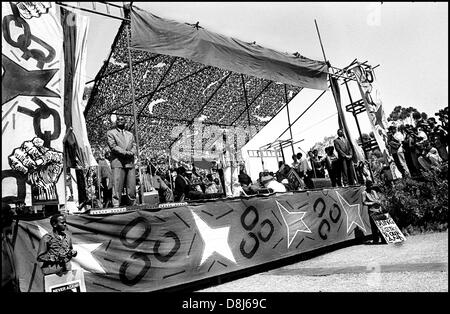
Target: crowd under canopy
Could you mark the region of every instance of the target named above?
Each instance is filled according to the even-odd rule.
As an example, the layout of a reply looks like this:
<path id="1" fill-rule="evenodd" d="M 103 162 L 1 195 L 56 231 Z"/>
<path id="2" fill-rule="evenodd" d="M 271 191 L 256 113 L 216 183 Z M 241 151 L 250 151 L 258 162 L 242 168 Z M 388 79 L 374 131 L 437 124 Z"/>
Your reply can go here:
<path id="1" fill-rule="evenodd" d="M 172 130 L 176 127 L 183 126 L 193 132 L 194 121 L 201 121 L 204 126 L 217 125 L 221 130 L 238 127 L 260 130 L 290 102 L 303 88 L 326 89 L 328 68 L 325 62 L 308 59 L 297 53 L 292 54 L 284 53 L 262 47 L 254 43 L 248 43 L 208 31 L 200 26 L 163 19 L 133 6 L 126 16 L 132 21 L 123 21 L 114 40 L 109 57 L 97 75 L 85 112 L 89 140 L 93 147 L 106 146 L 106 131 L 114 126 L 110 115 L 121 114 L 129 117 L 130 129 L 134 132 L 132 95 L 128 48 L 128 34 L 131 39 L 131 54 L 136 114 L 141 155 L 152 158 L 167 156 L 171 148 L 181 137 L 173 137 Z M 254 136 L 255 132 L 246 138 L 244 145 Z M 204 137 L 203 145 L 209 140 Z"/>

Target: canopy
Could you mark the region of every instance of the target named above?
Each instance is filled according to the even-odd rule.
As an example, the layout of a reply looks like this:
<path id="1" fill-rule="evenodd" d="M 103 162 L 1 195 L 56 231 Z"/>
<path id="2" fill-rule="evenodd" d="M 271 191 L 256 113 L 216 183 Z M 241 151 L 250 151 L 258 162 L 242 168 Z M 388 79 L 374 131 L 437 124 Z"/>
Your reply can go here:
<path id="1" fill-rule="evenodd" d="M 325 90 L 327 89 L 327 65 L 323 62 L 309 59 L 300 55 L 296 56 L 265 48 L 255 44 L 246 42 L 211 32 L 201 27 L 191 25 L 163 19 L 143 10 L 133 7 L 131 11 L 131 32 L 132 36 L 131 47 L 155 53 L 185 58 L 194 61 L 238 73 L 301 87 Z"/>
<path id="2" fill-rule="evenodd" d="M 180 143 L 180 138 L 174 132 L 194 132 L 195 122 L 200 120 L 203 126 L 216 126 L 222 129 L 249 127 L 255 131 L 238 144 L 237 150 L 246 143 L 276 115 L 304 88 L 326 89 L 326 79 L 327 67 L 325 63 L 279 52 L 216 34 L 195 26 L 163 19 L 133 6 L 129 14 L 132 23 L 123 22 L 114 41 L 108 60 L 97 75 L 85 113 L 91 142 L 95 146 L 105 146 L 106 130 L 113 127 L 110 117 L 112 113 L 133 116 L 133 111 L 130 79 L 127 32 L 131 35 L 131 55 L 137 120 L 141 151 L 146 157 L 155 157 L 152 162 L 159 165 L 157 158 L 163 158 L 172 146 Z M 202 138 L 202 145 L 208 145 L 209 140 L 206 136 Z"/>

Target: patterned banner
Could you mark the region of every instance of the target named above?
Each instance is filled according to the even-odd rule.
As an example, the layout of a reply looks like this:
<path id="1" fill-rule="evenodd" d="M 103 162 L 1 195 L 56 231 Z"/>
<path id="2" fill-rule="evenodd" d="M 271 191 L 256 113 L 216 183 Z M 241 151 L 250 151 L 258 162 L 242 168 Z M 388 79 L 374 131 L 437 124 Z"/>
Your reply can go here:
<path id="1" fill-rule="evenodd" d="M 64 89 L 62 47 L 62 29 L 57 16 L 54 3 L 42 3 L 30 13 L 24 6 L 32 3 L 2 2 L 2 197 L 2 201 L 10 203 L 24 203 L 28 206 L 46 204 L 64 204 L 64 179 L 61 175 L 63 169 L 62 140 L 65 133 L 62 93 Z"/>
<path id="2" fill-rule="evenodd" d="M 376 141 L 386 161 L 389 165 L 394 179 L 401 178 L 401 174 L 395 165 L 394 160 L 387 148 L 387 138 L 388 122 L 384 112 L 379 90 L 376 88 L 374 71 L 370 68 L 366 68 L 357 63 L 357 65 L 350 69 L 355 75 L 361 95 L 365 105 L 366 111 L 368 115 Z"/>
<path id="3" fill-rule="evenodd" d="M 143 210 L 107 216 L 71 215 L 66 218 L 77 255 L 72 261 L 72 269 L 83 269 L 86 291 L 125 292 L 154 291 L 224 274 L 285 258 L 355 238 L 357 228 L 362 236 L 371 233 L 367 208 L 362 206 L 362 187 L 344 188 L 299 192 L 244 199 L 219 200 L 153 212 Z M 21 291 L 44 291 L 42 272 L 36 258 L 39 241 L 50 230 L 49 219 L 40 221 L 20 222 L 15 251 L 18 256 Z"/>

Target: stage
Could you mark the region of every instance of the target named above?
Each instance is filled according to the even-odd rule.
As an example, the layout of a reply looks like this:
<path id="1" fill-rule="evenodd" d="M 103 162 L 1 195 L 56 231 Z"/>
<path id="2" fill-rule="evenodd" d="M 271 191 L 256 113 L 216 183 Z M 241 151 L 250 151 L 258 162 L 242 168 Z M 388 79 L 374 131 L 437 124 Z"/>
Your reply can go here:
<path id="1" fill-rule="evenodd" d="M 72 260 L 72 269 L 83 272 L 86 292 L 138 292 L 162 290 L 206 280 L 286 259 L 301 254 L 369 235 L 371 231 L 367 210 L 362 204 L 361 195 L 364 187 L 352 187 L 282 193 L 241 198 L 209 200 L 180 204 L 176 207 L 158 208 L 139 206 L 126 208 L 124 212 L 99 214 L 87 213 L 67 216 L 68 231 L 79 254 Z M 22 291 L 44 291 L 42 271 L 35 259 L 40 238 L 50 230 L 49 218 L 30 222 L 20 221 L 15 251 L 20 256 L 18 269 Z"/>

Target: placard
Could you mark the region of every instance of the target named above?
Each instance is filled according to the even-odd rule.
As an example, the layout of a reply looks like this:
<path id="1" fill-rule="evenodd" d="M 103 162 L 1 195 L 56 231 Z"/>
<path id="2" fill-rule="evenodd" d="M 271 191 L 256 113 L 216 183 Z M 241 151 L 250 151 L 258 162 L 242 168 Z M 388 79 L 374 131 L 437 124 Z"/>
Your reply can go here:
<path id="1" fill-rule="evenodd" d="M 388 213 L 380 215 L 375 215 L 373 216 L 375 224 L 380 231 L 383 237 L 387 243 L 397 243 L 405 241 L 406 239 L 402 232 L 400 230 L 395 222 Z"/>

